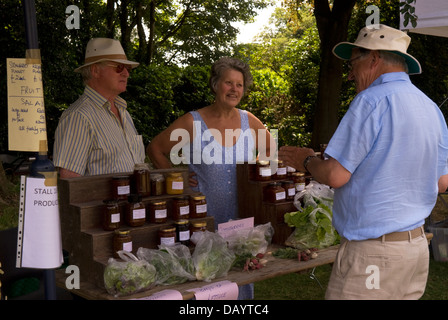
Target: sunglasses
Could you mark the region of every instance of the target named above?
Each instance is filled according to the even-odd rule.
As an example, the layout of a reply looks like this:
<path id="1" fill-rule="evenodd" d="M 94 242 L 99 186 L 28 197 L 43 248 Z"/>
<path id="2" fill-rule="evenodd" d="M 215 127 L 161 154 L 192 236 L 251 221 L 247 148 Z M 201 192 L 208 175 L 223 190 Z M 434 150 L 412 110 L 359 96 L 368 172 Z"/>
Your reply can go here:
<path id="1" fill-rule="evenodd" d="M 123 64 L 115 65 L 111 64 L 107 64 L 107 66 L 109 66 L 115 68 L 116 73 L 122 73 L 125 67 L 129 74 L 131 72 L 132 68 L 131 66 Z"/>

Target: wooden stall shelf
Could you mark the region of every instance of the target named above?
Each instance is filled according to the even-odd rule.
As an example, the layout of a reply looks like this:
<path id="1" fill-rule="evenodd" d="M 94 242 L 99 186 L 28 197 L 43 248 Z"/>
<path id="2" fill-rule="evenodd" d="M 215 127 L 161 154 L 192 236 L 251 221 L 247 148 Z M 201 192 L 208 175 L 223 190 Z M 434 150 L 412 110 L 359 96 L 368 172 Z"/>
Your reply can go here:
<path id="1" fill-rule="evenodd" d="M 275 244 L 282 245 L 292 232 L 293 228 L 289 227 L 284 221 L 284 213 L 297 211 L 292 200 L 275 203 L 271 203 L 264 201 L 264 189 L 268 186 L 270 182 L 275 181 L 279 182 L 291 179 L 286 178 L 281 180 L 263 181 L 257 181 L 255 178 L 255 164 L 243 163 L 245 164 L 237 164 L 238 197 L 238 205 L 240 218 L 254 217 L 254 224 L 264 224 L 270 222 L 274 230 L 274 235 L 272 241 Z"/>
<path id="2" fill-rule="evenodd" d="M 112 197 L 111 181 L 114 174 L 64 179 L 58 179 L 59 204 L 61 223 L 62 245 L 68 253 L 69 264 L 79 266 L 81 282 L 104 288 L 103 273 L 108 260 L 112 257 L 112 247 L 114 231 L 105 231 L 102 227 L 102 217 L 103 201 Z M 157 224 L 147 222 L 141 227 L 129 227 L 124 220 L 124 214 L 126 206 L 126 200 L 120 200 L 119 205 L 121 216 L 122 228 L 130 229 L 134 254 L 139 247 L 152 248 L 157 248 L 158 242 L 158 230 L 163 226 L 172 225 L 173 221 L 169 215 L 166 223 Z M 188 168 L 174 168 L 172 169 L 151 170 L 151 173 L 166 173 L 176 171 L 181 171 L 184 179 L 184 195 L 195 194 L 188 185 Z M 142 199 L 146 207 L 150 201 L 162 199 L 167 201 L 168 213 L 171 208 L 171 201 L 176 195 L 163 194 L 159 196 L 149 196 Z M 208 231 L 214 231 L 214 221 L 212 216 L 196 220 L 206 220 Z M 131 176 L 132 172 L 125 174 Z"/>

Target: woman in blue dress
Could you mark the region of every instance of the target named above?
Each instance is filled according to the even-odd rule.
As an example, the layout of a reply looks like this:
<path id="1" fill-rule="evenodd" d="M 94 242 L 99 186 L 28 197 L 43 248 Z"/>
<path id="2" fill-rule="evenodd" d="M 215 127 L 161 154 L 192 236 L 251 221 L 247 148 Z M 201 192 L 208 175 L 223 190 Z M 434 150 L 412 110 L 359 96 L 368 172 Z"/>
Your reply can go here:
<path id="1" fill-rule="evenodd" d="M 179 151 L 181 147 L 184 158 L 188 163 L 190 174 L 190 186 L 205 195 L 207 200 L 207 214 L 214 217 L 215 227 L 221 223 L 238 218 L 238 203 L 236 169 L 236 163 L 254 162 L 258 155 L 261 158 L 270 156 L 270 148 L 274 150 L 273 139 L 261 121 L 251 113 L 237 108 L 252 83 L 252 77 L 248 65 L 237 59 L 224 57 L 212 65 L 209 84 L 215 99 L 211 105 L 188 113 L 175 120 L 171 125 L 152 140 L 147 149 L 148 155 L 156 168 L 170 168 L 179 158 L 174 150 Z M 244 289 L 240 288 L 240 298 L 252 298 L 251 289 L 247 296 L 247 285 Z"/>

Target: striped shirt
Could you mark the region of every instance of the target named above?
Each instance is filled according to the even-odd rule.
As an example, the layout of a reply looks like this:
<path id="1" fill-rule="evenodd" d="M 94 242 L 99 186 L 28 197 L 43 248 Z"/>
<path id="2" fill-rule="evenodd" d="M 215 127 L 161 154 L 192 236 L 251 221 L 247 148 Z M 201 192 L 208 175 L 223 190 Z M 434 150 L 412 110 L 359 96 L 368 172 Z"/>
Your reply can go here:
<path id="1" fill-rule="evenodd" d="M 127 105 L 124 99 L 117 97 L 115 103 L 121 118 L 121 123 L 111 110 L 109 102 L 97 92 L 86 85 L 83 95 L 67 109 L 63 112 L 56 130 L 53 156 L 54 165 L 86 176 L 124 172 L 132 172 L 135 164 L 144 162 L 145 152 L 142 136 L 137 133 L 132 119 L 127 109 Z"/>

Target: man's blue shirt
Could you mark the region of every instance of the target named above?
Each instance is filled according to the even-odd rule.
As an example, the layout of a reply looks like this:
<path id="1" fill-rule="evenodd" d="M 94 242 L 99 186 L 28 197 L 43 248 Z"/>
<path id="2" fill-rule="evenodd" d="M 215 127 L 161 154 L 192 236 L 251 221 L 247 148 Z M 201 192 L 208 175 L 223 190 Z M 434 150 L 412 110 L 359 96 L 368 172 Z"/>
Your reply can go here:
<path id="1" fill-rule="evenodd" d="M 352 174 L 348 183 L 335 190 L 333 213 L 333 223 L 340 235 L 350 240 L 361 240 L 375 238 L 391 232 L 411 230 L 424 224 L 424 219 L 431 213 L 437 198 L 437 183 L 440 176 L 448 173 L 447 165 L 448 153 L 448 133 L 445 120 L 437 105 L 411 83 L 408 75 L 403 72 L 383 74 L 371 84 L 369 88 L 359 93 L 354 99 L 327 147 L 326 154 L 335 159 Z"/>

